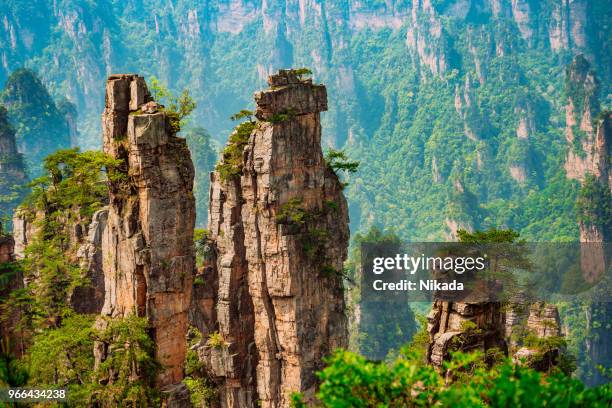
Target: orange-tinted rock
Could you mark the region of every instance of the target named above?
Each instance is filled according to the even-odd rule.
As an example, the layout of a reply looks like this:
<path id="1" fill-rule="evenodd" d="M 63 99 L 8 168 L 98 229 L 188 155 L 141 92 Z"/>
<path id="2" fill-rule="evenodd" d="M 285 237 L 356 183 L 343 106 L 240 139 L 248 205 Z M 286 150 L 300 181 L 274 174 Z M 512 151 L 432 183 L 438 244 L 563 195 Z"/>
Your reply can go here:
<path id="1" fill-rule="evenodd" d="M 113 317 L 122 317 L 133 313 L 147 317 L 152 328 L 152 336 L 156 346 L 156 357 L 163 367 L 157 379 L 158 386 L 163 387 L 182 381 L 186 349 L 185 336 L 187 330 L 193 273 L 195 269 L 195 256 L 193 238 L 195 219 L 195 202 L 192 194 L 194 170 L 185 140 L 177 137 L 172 133 L 167 114 L 162 111 L 150 114 L 135 111 L 142 104 L 151 100 L 143 79 L 135 75 L 113 75 L 107 80 L 106 95 L 106 107 L 103 117 L 104 151 L 115 158 L 124 160 L 122 171 L 124 180 L 110 182 L 110 200 L 107 223 L 102 240 L 103 266 L 106 290 L 102 314 Z"/>
<path id="2" fill-rule="evenodd" d="M 257 117 L 272 122 L 259 122 L 251 135 L 244 151 L 241 176 L 223 181 L 217 172 L 212 175 L 209 218 L 209 230 L 217 248 L 218 289 L 217 312 L 219 332 L 227 344 L 226 348 L 208 348 L 202 352 L 222 385 L 221 404 L 230 407 L 256 406 L 257 401 L 264 407 L 288 407 L 291 393 L 298 391 L 312 398 L 317 386 L 316 372 L 323 367 L 323 357 L 330 354 L 335 348 L 347 346 L 347 324 L 345 315 L 341 271 L 347 252 L 349 235 L 347 206 L 338 177 L 327 167 L 321 151 L 320 111 L 327 108 L 325 87 L 300 80 L 289 71 L 281 71 L 269 79 L 272 89 L 256 93 Z M 306 215 L 302 221 L 296 222 L 286 215 L 290 208 Z"/>

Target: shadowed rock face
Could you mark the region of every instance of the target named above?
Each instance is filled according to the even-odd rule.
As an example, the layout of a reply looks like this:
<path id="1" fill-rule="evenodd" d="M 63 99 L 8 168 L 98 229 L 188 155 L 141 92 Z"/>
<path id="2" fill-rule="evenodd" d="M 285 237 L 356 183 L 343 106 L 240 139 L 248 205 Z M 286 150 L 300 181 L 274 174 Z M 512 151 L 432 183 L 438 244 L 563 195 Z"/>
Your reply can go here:
<path id="1" fill-rule="evenodd" d="M 315 372 L 323 367 L 322 358 L 336 348 L 347 345 L 347 331 L 341 275 L 343 261 L 346 257 L 349 237 L 347 206 L 338 177 L 325 164 L 320 145 L 321 137 L 320 112 L 327 107 L 325 87 L 301 80 L 286 70 L 269 78 L 271 89 L 256 93 L 257 117 L 262 120 L 251 134 L 243 155 L 241 176 L 225 181 L 216 171 L 211 177 L 209 229 L 217 250 L 218 295 L 217 304 L 217 327 L 226 344 L 220 347 L 202 347 L 200 356 L 207 360 L 213 376 L 221 386 L 221 405 L 234 407 L 255 406 L 258 400 L 263 407 L 287 407 L 291 392 L 302 391 L 308 397 L 313 396 L 317 383 Z M 293 211 L 306 216 L 299 221 L 290 215 Z M 285 115 L 281 121 L 273 120 L 279 115 Z"/>
<path id="2" fill-rule="evenodd" d="M 495 347 L 503 353 L 507 353 L 507 347 L 504 335 L 505 316 L 501 302 L 480 302 L 476 303 L 460 302 L 452 302 L 437 300 L 434 304 L 427 318 L 428 322 L 427 328 L 430 340 L 427 356 L 428 362 L 437 368 L 441 368 L 444 361 L 450 357 L 450 351 L 457 350 L 464 352 L 478 350 L 484 352 Z"/>
<path id="3" fill-rule="evenodd" d="M 173 134 L 166 113 L 161 109 L 143 113 L 137 110 L 151 99 L 143 78 L 133 75 L 113 75 L 108 78 L 106 90 L 106 106 L 103 117 L 104 151 L 115 158 L 123 160 L 120 179 L 110 182 L 110 200 L 107 223 L 102 238 L 103 267 L 106 291 L 102 315 L 120 317 L 135 313 L 140 316 L 146 316 L 150 322 L 158 360 L 164 367 L 157 380 L 159 387 L 181 382 L 186 349 L 185 340 L 195 260 L 193 233 L 195 218 L 195 202 L 192 194 L 194 170 L 186 142 Z M 104 359 L 104 350 L 97 350 L 98 359 Z"/>

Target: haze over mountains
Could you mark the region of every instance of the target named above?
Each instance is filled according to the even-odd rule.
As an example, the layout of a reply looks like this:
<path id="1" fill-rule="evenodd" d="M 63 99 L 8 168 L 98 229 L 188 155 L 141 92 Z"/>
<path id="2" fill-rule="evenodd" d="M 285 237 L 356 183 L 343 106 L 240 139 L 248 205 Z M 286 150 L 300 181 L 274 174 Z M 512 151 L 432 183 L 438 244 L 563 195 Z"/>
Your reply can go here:
<path id="1" fill-rule="evenodd" d="M 66 0 L 31 3 L 10 0 L 0 12 L 0 84 L 18 67 L 26 66 L 35 69 L 56 99 L 66 96 L 77 108 L 80 147 L 99 147 L 100 121 L 103 99 L 101 84 L 110 72 L 139 72 L 147 77 L 154 75 L 174 90 L 189 89 L 199 105 L 190 124 L 205 127 L 216 141 L 224 143 L 232 126 L 228 116 L 251 105 L 251 93 L 262 86 L 268 74 L 281 67 L 306 66 L 313 69 L 315 79 L 329 86 L 330 110 L 322 118 L 327 145 L 346 147 L 363 162 L 348 191 L 352 230 L 374 224 L 396 227 L 402 236 L 426 240 L 452 237 L 457 228 L 482 228 L 492 225 L 512 227 L 534 240 L 577 239 L 574 204 L 577 185 L 566 181 L 563 168 L 567 147 L 565 139 L 566 67 L 575 55 L 583 53 L 600 85 L 594 94 L 604 108 L 610 104 L 610 5 L 608 1 L 463 0 L 363 1 L 297 1 L 275 2 L 241 1 L 115 1 L 95 2 Z"/>

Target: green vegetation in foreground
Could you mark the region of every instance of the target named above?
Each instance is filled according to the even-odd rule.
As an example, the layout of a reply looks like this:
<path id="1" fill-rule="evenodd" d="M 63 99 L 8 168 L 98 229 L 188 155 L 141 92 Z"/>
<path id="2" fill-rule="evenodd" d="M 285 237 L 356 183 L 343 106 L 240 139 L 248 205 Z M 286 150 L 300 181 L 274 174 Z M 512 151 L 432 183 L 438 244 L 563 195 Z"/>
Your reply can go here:
<path id="1" fill-rule="evenodd" d="M 153 386 L 154 379 L 160 367 L 153 357 L 155 345 L 149 336 L 146 318 L 131 316 L 121 319 L 108 319 L 104 329 L 94 329 L 94 317 L 74 314 L 64 319 L 59 327 L 42 331 L 33 338 L 32 345 L 22 363 L 29 374 L 29 386 L 40 388 L 54 388 L 59 387 L 68 389 L 69 406 L 77 407 L 159 406 L 159 393 Z M 94 367 L 94 357 L 93 352 L 95 344 L 107 350 L 108 356 L 98 367 Z"/>
<path id="2" fill-rule="evenodd" d="M 418 353 L 406 347 L 397 359 L 390 363 L 372 362 L 353 352 L 338 349 L 327 361 L 327 367 L 318 374 L 322 384 L 316 396 L 318 401 L 314 403 L 304 403 L 305 399 L 299 394 L 293 395 L 293 408 L 315 407 L 346 408 L 394 407 L 541 407 L 609 407 L 612 402 L 612 387 L 610 383 L 594 388 L 587 388 L 579 381 L 558 372 L 546 375 L 507 361 L 487 369 L 480 353 L 455 353 L 451 361 L 445 363 L 445 374 L 440 374 L 433 368 L 425 364 Z"/>

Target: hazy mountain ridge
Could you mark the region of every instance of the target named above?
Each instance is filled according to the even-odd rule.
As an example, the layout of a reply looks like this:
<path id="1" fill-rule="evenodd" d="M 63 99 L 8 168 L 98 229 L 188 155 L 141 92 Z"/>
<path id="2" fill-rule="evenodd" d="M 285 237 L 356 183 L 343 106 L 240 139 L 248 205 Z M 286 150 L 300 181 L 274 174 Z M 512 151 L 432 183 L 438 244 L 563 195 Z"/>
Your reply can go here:
<path id="1" fill-rule="evenodd" d="M 2 12 L 0 82 L 14 69 L 24 64 L 37 69 L 54 94 L 65 95 L 78 106 L 82 146 L 97 146 L 102 96 L 99 85 L 111 71 L 151 74 L 178 89 L 189 88 L 199 105 L 192 123 L 206 127 L 217 141 L 224 141 L 232 125 L 227 116 L 251 104 L 250 95 L 277 67 L 312 66 L 317 81 L 328 83 L 330 108 L 322 120 L 328 144 L 345 145 L 362 160 L 362 167 L 349 190 L 352 229 L 369 224 L 395 225 L 401 233 L 414 239 L 436 239 L 453 235 L 457 227 L 474 228 L 495 225 L 514 227 L 533 239 L 577 239 L 574 204 L 577 187 L 564 179 L 563 162 L 567 146 L 564 139 L 565 67 L 576 53 L 585 53 L 600 80 L 603 106 L 608 105 L 610 9 L 606 1 L 459 0 L 455 1 L 289 1 L 282 3 L 243 1 L 210 2 L 196 5 L 189 1 L 112 1 L 100 3 L 66 0 L 34 6 L 11 1 Z"/>

